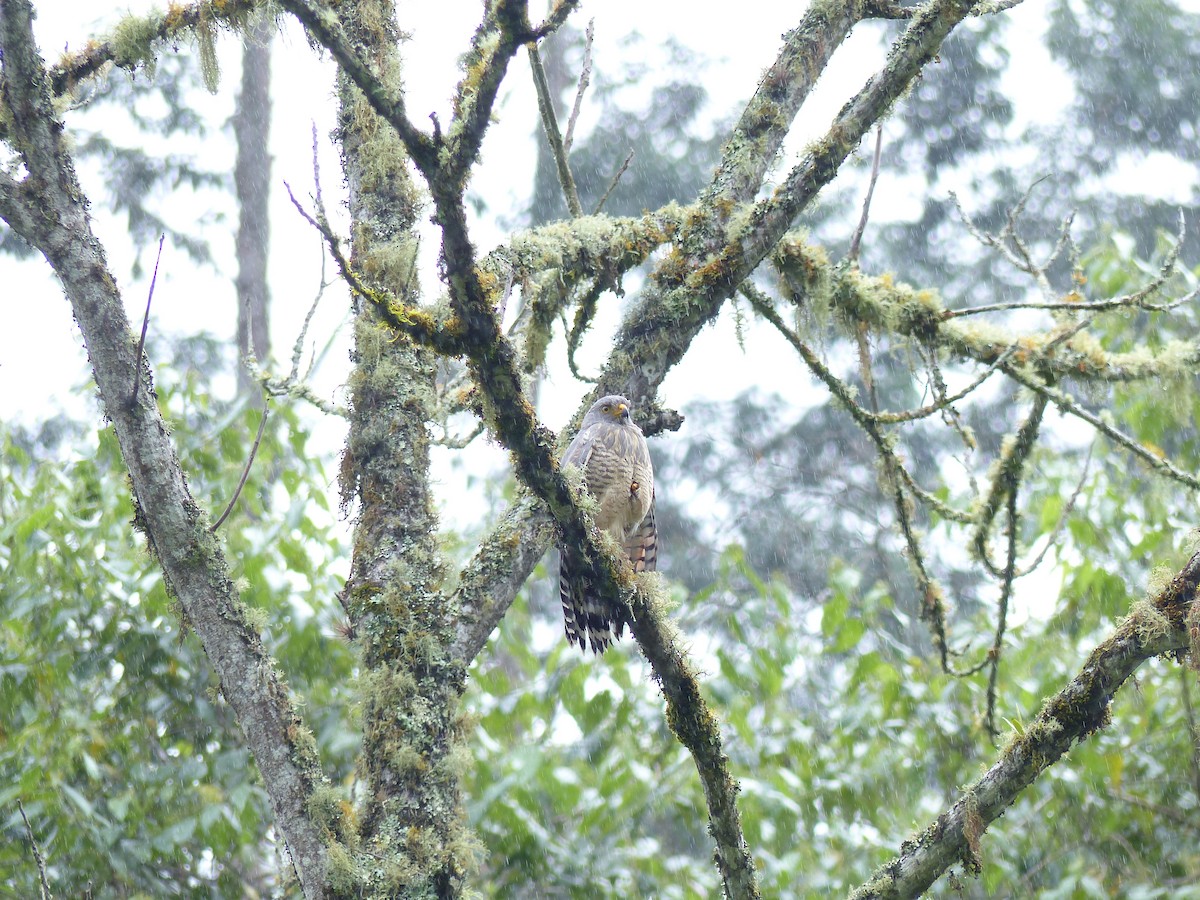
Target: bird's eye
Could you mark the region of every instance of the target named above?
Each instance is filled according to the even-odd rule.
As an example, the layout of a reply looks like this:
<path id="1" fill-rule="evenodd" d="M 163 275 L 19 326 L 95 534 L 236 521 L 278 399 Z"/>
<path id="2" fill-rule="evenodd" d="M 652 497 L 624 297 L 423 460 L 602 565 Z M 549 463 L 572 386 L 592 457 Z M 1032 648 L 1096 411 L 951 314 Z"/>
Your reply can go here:
<path id="1" fill-rule="evenodd" d="M 611 406 L 607 404 L 605 404 L 602 408 L 604 412 L 610 412 L 611 410 Z"/>

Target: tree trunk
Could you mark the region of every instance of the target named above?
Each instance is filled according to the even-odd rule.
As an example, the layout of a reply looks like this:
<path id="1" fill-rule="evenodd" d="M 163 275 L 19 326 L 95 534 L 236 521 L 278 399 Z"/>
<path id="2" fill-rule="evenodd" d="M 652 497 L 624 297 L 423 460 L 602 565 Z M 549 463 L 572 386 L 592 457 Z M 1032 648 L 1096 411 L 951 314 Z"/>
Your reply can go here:
<path id="1" fill-rule="evenodd" d="M 454 636 L 450 602 L 441 591 L 443 574 L 436 536 L 437 523 L 429 482 L 429 436 L 425 423 L 434 416 L 434 353 L 384 328 L 371 305 L 362 304 L 356 314 L 349 436 L 343 466 L 343 503 L 358 502 L 352 569 L 344 598 L 362 650 L 363 744 L 359 774 L 366 788 L 361 827 L 364 851 L 388 860 L 386 873 L 371 879 L 372 896 L 458 896 L 471 852 L 460 796 L 461 738 L 458 706 L 465 677 L 448 652 Z M 349 78 L 339 76 L 339 132 L 349 193 L 353 266 L 373 284 L 413 303 L 418 293 L 415 272 L 420 197 L 409 175 L 407 155 L 393 128 L 380 120 Z M 341 6 L 341 19 L 362 58 L 374 60 L 384 84 L 399 89 L 398 37 L 391 0 L 361 0 Z M 379 870 L 377 861 L 364 870 Z"/>

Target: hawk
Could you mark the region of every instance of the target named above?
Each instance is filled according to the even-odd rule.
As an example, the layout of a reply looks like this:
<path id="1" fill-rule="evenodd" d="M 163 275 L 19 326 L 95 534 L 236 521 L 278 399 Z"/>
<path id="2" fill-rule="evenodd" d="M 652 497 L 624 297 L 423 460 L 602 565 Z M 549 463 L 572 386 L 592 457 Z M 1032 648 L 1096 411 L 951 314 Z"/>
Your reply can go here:
<path id="1" fill-rule="evenodd" d="M 654 507 L 654 475 L 646 441 L 639 427 L 632 421 L 629 401 L 620 395 L 606 395 L 595 402 L 584 417 L 580 431 L 568 447 L 562 462 L 582 470 L 584 487 L 599 505 L 594 517 L 595 524 L 624 546 L 635 572 L 655 570 L 657 561 L 657 536 Z M 621 637 L 627 618 L 626 612 L 594 594 L 579 572 L 583 565 L 576 550 L 563 545 L 560 549 L 560 592 L 567 640 L 586 650 L 589 643 L 594 653 L 603 653 L 615 637 Z"/>

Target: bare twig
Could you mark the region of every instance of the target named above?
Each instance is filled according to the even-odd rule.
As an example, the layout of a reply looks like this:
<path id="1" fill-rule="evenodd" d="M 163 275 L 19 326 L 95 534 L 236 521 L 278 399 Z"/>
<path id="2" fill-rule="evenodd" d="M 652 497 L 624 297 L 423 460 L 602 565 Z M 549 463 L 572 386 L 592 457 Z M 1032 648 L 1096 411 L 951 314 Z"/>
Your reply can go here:
<path id="1" fill-rule="evenodd" d="M 1169 312 L 1196 299 L 1200 294 L 1200 287 L 1175 300 L 1167 303 L 1156 304 L 1147 302 L 1138 298 L 1138 294 L 1133 294 L 1107 300 L 1074 302 L 1066 301 L 1045 302 L 1029 301 L 1004 302 L 948 311 L 946 318 L 958 318 L 992 312 L 1022 309 L 1047 310 L 1069 312 L 1102 312 L 1125 308 L 1135 308 L 1150 312 Z"/>
<path id="2" fill-rule="evenodd" d="M 1200 293 L 1200 288 L 1190 291 L 1182 297 L 1165 303 L 1151 303 L 1148 299 L 1161 291 L 1164 284 L 1177 270 L 1178 258 L 1186 232 L 1185 221 L 1181 211 L 1175 240 L 1163 261 L 1156 276 L 1136 291 L 1116 298 L 1094 301 L 1048 300 L 1044 302 L 1019 301 L 986 305 L 948 312 L 946 318 L 954 318 L 990 312 L 1020 309 L 1037 309 L 1068 312 L 1102 312 L 1126 308 L 1135 308 L 1150 312 L 1168 312 L 1195 299 Z M 981 232 L 969 218 L 955 196 L 951 195 L 968 230 L 985 245 L 996 249 L 1019 269 L 1034 277 L 1041 285 L 1045 280 L 1045 270 L 1055 259 L 1069 240 L 1070 217 L 1063 223 L 1063 236 L 1045 264 L 1038 266 L 1032 262 L 1028 250 L 1015 233 L 1016 218 L 1028 198 L 1028 191 L 1015 212 L 1010 212 L 1008 224 L 999 237 Z M 1003 244 L 1006 238 L 1016 242 L 1018 250 L 1015 255 Z M 1044 292 L 1054 296 L 1046 281 Z"/>
<path id="3" fill-rule="evenodd" d="M 45 860 L 37 841 L 34 832 L 24 809 L 22 801 L 18 798 L 17 802 L 21 817 L 23 820 L 38 870 L 39 875 L 41 900 L 52 900 L 52 896 L 47 878 Z"/>
<path id="4" fill-rule="evenodd" d="M 859 257 L 861 241 L 868 221 L 870 207 L 880 168 L 882 144 L 882 125 L 876 125 L 876 140 L 871 173 L 867 191 L 864 200 L 860 220 L 853 234 L 847 256 L 851 262 L 856 263 Z"/>
<path id="5" fill-rule="evenodd" d="M 150 311 L 161 255 L 165 234 L 160 236 L 154 271 L 148 293 L 147 303 L 136 353 L 137 366 L 130 396 L 130 406 L 136 403 L 138 388 L 142 376 L 141 363 L 147 334 Z"/>
<path id="6" fill-rule="evenodd" d="M 617 186 L 621 178 L 628 168 L 634 156 L 634 150 L 631 148 L 622 164 L 614 175 L 604 193 L 599 200 L 592 214 L 597 216 L 603 209 L 610 196 Z"/>
<path id="7" fill-rule="evenodd" d="M 573 218 L 580 218 L 583 213 L 567 156 L 567 150 L 560 132 L 554 107 L 554 102 L 536 44 L 531 44 L 527 47 L 544 130 L 556 162 L 556 168 L 561 187 L 570 213 Z"/>
<path id="8" fill-rule="evenodd" d="M 985 728 L 994 743 L 998 733 L 995 726 L 995 716 L 998 676 L 1003 647 L 1003 640 L 1006 629 L 1009 603 L 1016 571 L 1017 540 L 1019 519 L 1017 505 L 1018 484 L 1014 483 L 1009 488 L 1006 511 L 1006 557 L 1001 579 L 1001 585 L 993 644 L 988 654 L 989 673 L 986 697 Z"/>
<path id="9" fill-rule="evenodd" d="M 240 479 L 238 484 L 226 508 L 214 523 L 208 529 L 210 533 L 215 533 L 230 514 L 234 507 L 247 480 L 252 465 L 264 434 L 266 424 L 270 409 L 264 403 L 264 407 L 256 437 Z"/>
<path id="10" fill-rule="evenodd" d="M 592 63 L 592 51 L 594 35 L 594 17 L 588 23 L 585 33 L 583 60 L 576 94 L 563 141 L 564 154 L 568 154 L 573 144 L 574 132 L 580 112 L 583 97 L 590 83 Z"/>
<path id="11" fill-rule="evenodd" d="M 308 331 L 318 306 L 328 285 L 326 278 L 326 256 L 322 245 L 320 278 L 317 292 L 303 322 L 293 348 L 291 367 L 287 381 L 293 385 L 300 380 L 299 367 Z M 319 217 L 326 221 L 320 173 L 318 132 L 314 120 L 311 125 L 313 178 L 314 182 L 314 195 Z M 306 380 L 311 373 L 312 369 L 311 365 L 305 376 Z"/>
<path id="12" fill-rule="evenodd" d="M 1007 349 L 990 365 L 984 369 L 970 382 L 960 390 L 952 394 L 941 394 L 934 402 L 915 409 L 894 412 L 890 411 L 871 412 L 874 419 L 883 424 L 895 424 L 923 419 L 949 408 L 976 390 L 1009 360 L 1019 348 L 1019 343 L 1015 343 Z"/>
<path id="13" fill-rule="evenodd" d="M 464 449 L 485 431 L 485 424 L 481 420 L 465 435 L 461 437 L 451 437 L 447 423 L 441 423 L 442 436 L 434 441 L 439 445 L 451 449 Z"/>

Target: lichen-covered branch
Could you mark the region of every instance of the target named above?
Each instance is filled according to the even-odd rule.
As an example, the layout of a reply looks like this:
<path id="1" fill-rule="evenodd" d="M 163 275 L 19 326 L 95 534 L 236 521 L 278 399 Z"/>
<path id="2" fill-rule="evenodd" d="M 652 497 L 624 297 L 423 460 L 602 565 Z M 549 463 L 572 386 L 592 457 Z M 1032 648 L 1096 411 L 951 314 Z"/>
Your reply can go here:
<path id="1" fill-rule="evenodd" d="M 1168 341 L 1158 348 L 1123 352 L 1107 351 L 1093 336 L 1081 331 L 1063 342 L 1057 330 L 1017 335 L 1002 326 L 966 323 L 947 309 L 935 291 L 917 289 L 894 280 L 890 275 L 871 276 L 854 269 L 834 266 L 821 249 L 808 245 L 800 236 L 788 235 L 772 252 L 771 261 L 799 302 L 809 297 L 830 306 L 848 320 L 866 322 L 872 329 L 917 339 L 960 359 L 969 359 L 990 365 L 1009 352 L 1015 365 L 1024 365 L 1032 361 L 1048 376 L 1086 381 L 1127 382 L 1166 377 L 1177 377 L 1194 371 L 1200 360 L 1200 342 Z"/>
<path id="2" fill-rule="evenodd" d="M 408 117 L 402 92 L 392 88 L 387 84 L 388 74 L 375 72 L 357 50 L 334 9 L 315 0 L 279 0 L 279 4 L 298 19 L 313 38 L 333 55 L 342 73 L 353 82 L 377 114 L 390 124 L 399 136 L 407 153 L 422 172 L 427 174 L 436 164 L 438 148 L 435 139 L 416 128 Z"/>
<path id="3" fill-rule="evenodd" d="M 1200 362 L 1200 344 L 1173 340 L 1155 351 L 1145 348 L 1123 353 L 1109 351 L 1079 326 L 1017 336 L 1002 327 L 968 324 L 950 315 L 933 291 L 920 291 L 894 281 L 889 275 L 870 277 L 851 267 L 841 268 L 830 265 L 823 252 L 794 237 L 781 242 L 771 259 L 797 303 L 812 302 L 829 306 L 849 321 L 862 322 L 887 333 L 910 338 L 957 358 L 973 360 L 998 369 L 1018 383 L 1043 396 L 1065 413 L 1080 419 L 1146 464 L 1150 469 L 1194 490 L 1200 489 L 1200 480 L 1142 445 L 1104 419 L 1083 407 L 1050 381 L 1069 377 L 1081 381 L 1121 382 L 1157 378 L 1182 378 Z"/>
<path id="4" fill-rule="evenodd" d="M 528 0 L 495 0 L 486 4 L 486 13 L 472 40 L 471 47 L 463 63 L 465 74 L 458 86 L 454 100 L 454 119 L 447 131 L 438 161 L 441 178 L 461 191 L 468 175 L 477 158 L 490 118 L 496 95 L 512 57 L 522 45 L 533 42 L 555 31 L 578 6 L 580 0 L 560 0 L 554 4 L 546 21 L 535 30 L 528 20 Z"/>
<path id="5" fill-rule="evenodd" d="M 69 92 L 80 82 L 98 73 L 109 63 L 128 69 L 152 63 L 155 48 L 198 29 L 206 29 L 218 24 L 241 27 L 250 14 L 266 6 L 264 0 L 201 0 L 190 4 L 170 3 L 166 12 L 153 10 L 143 16 L 130 14 L 121 20 L 111 35 L 101 41 L 90 41 L 79 51 L 68 51 L 49 71 L 51 89 L 56 96 Z"/>
<path id="6" fill-rule="evenodd" d="M 429 184 L 443 238 L 442 258 L 451 306 L 463 326 L 469 367 L 484 396 L 484 414 L 494 434 L 511 450 L 517 475 L 547 506 L 563 540 L 576 548 L 592 588 L 615 604 L 631 604 L 635 620 L 633 629 L 667 697 L 669 722 L 695 759 L 706 794 L 720 871 L 730 898 L 758 897 L 755 870 L 745 842 L 736 805 L 736 787 L 729 774 L 717 722 L 704 703 L 697 684 L 660 613 L 626 566 L 603 551 L 596 527 L 583 515 L 555 457 L 553 435 L 538 422 L 523 392 L 517 354 L 501 332 L 491 294 L 480 277 L 468 231 L 463 198 L 463 173 L 458 164 L 448 161 L 432 173 Z M 472 114 L 485 123 L 491 108 L 472 108 Z M 460 152 L 471 153 L 472 141 L 465 141 Z M 521 23 L 505 23 L 505 32 L 514 31 Z M 486 65 L 502 67 L 502 62 L 493 61 Z"/>
<path id="7" fill-rule="evenodd" d="M 979 504 L 971 546 L 976 557 L 993 576 L 1000 576 L 1002 567 L 996 565 L 992 560 L 989 545 L 991 527 L 1004 499 L 1017 493 L 1026 463 L 1036 444 L 1048 398 L 1039 394 L 1034 401 L 1032 407 L 1016 433 L 1003 442 L 1000 455 L 991 474 L 987 491 Z"/>
<path id="8" fill-rule="evenodd" d="M 459 613 L 456 637 L 450 653 L 465 670 L 478 654 L 554 538 L 554 524 L 542 503 L 533 496 L 527 496 L 505 513 L 479 546 L 462 572 L 453 602 Z"/>
<path id="9" fill-rule="evenodd" d="M 191 496 L 165 424 L 155 404 L 148 367 L 135 353 L 136 343 L 102 248 L 91 230 L 85 201 L 53 110 L 48 79 L 34 45 L 31 26 L 32 10 L 28 0 L 5 0 L 0 6 L 0 49 L 3 59 L 4 100 L 12 116 L 12 132 L 29 174 L 16 197 L 11 179 L 0 185 L 5 221 L 46 256 L 62 283 L 82 333 L 98 388 L 128 469 L 137 511 L 136 522 L 163 569 L 165 581 L 201 642 L 258 765 L 275 814 L 275 826 L 288 847 L 306 897 L 325 898 L 325 827 L 313 798 L 323 781 L 315 744 L 234 588 L 218 539 L 207 531 L 204 515 Z M 142 379 L 147 385 L 131 404 L 129 384 Z"/>
<path id="10" fill-rule="evenodd" d="M 959 799 L 922 832 L 902 845 L 901 852 L 851 895 L 854 900 L 870 898 L 908 898 L 920 896 L 943 873 L 960 860 L 977 871 L 981 863 L 981 839 L 988 825 L 1012 805 L 1021 792 L 1074 745 L 1109 724 L 1109 706 L 1117 690 L 1143 662 L 1156 656 L 1184 653 L 1190 648 L 1185 619 L 1197 603 L 1200 586 L 1200 553 L 1193 556 L 1159 596 L 1136 605 L 1131 615 L 1091 653 L 1077 675 L 1064 689 L 1048 700 L 1032 722 L 1005 747 L 1000 757 L 981 778 L 964 789 Z"/>
<path id="11" fill-rule="evenodd" d="M 593 291 L 600 287 L 620 293 L 623 276 L 648 259 L 653 252 L 676 236 L 689 212 L 673 203 L 639 218 L 613 218 L 597 215 L 549 224 L 517 235 L 507 244 L 484 256 L 477 265 L 480 279 L 489 290 L 503 283 L 521 284 L 526 308 L 508 336 L 522 347 L 524 371 L 532 371 L 544 363 L 553 324 L 568 305 L 574 291 L 590 279 Z"/>
<path id="12" fill-rule="evenodd" d="M 381 120 L 377 104 L 363 97 L 360 79 L 344 68 L 338 79 L 338 130 L 348 191 L 352 257 L 343 265 L 360 289 L 380 301 L 358 304 L 354 324 L 354 365 L 349 379 L 350 425 L 341 478 L 343 503 L 357 505 L 350 576 L 343 596 L 361 651 L 362 750 L 357 768 L 364 787 L 358 829 L 331 854 L 332 876 L 344 896 L 459 897 L 472 869 L 475 852 L 461 799 L 465 728 L 460 708 L 464 672 L 450 653 L 456 617 L 446 592 L 429 471 L 431 438 L 426 424 L 434 418 L 436 355 L 408 334 L 435 342 L 449 333 L 418 302 L 416 229 L 423 201 L 409 173 L 408 153 L 425 145 L 404 138 Z M 403 97 L 398 29 L 392 0 L 347 0 L 339 5 L 338 33 L 351 59 L 372 59 L 379 92 L 391 98 Z M 393 335 L 384 322 L 402 326 Z M 403 115 L 399 100 L 392 113 Z"/>
<path id="13" fill-rule="evenodd" d="M 737 219 L 738 227 L 722 229 L 720 250 L 710 255 L 707 249 L 713 245 L 712 222 L 698 222 L 676 242 L 681 249 L 667 258 L 654 273 L 654 285 L 622 326 L 617 338 L 616 349 L 600 378 L 600 391 L 624 387 L 635 406 L 649 406 L 667 372 L 679 361 L 699 330 L 714 318 L 724 302 L 781 240 L 797 215 L 832 178 L 869 128 L 895 103 L 923 66 L 933 57 L 954 25 L 968 14 L 971 4 L 965 0 L 939 0 L 922 7 L 892 49 L 885 67 L 843 108 L 827 132 L 770 198 L 756 205 L 748 217 Z M 637 369 L 631 364 L 634 359 L 645 361 Z"/>
<path id="14" fill-rule="evenodd" d="M 726 211 L 715 211 L 722 226 L 730 220 L 730 204 L 748 203 L 756 194 L 768 169 L 787 135 L 796 115 L 834 53 L 849 34 L 854 25 L 869 15 L 872 4 L 858 0 L 818 0 L 810 4 L 798 26 L 784 36 L 784 44 L 771 66 L 763 76 L 755 93 L 745 108 L 724 147 L 718 168 L 702 198 L 707 207 L 719 200 Z"/>

